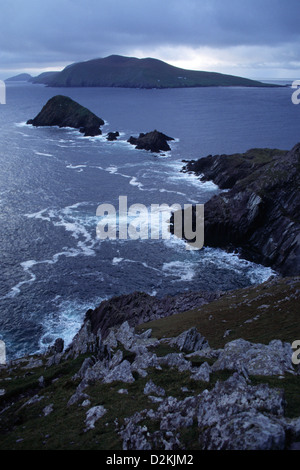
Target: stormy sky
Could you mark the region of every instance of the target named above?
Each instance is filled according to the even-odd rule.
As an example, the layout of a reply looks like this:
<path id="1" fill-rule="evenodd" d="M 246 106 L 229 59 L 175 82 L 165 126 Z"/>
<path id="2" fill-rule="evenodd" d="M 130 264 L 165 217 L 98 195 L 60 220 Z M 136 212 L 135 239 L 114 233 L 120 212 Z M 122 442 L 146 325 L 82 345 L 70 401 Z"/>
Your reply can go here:
<path id="1" fill-rule="evenodd" d="M 116 54 L 138 57 L 154 57 L 183 68 L 223 72 L 253 78 L 287 78 L 300 79 L 300 0 L 0 0 L 0 80 L 24 71 L 36 75 L 45 70 L 60 70 L 70 63 Z"/>

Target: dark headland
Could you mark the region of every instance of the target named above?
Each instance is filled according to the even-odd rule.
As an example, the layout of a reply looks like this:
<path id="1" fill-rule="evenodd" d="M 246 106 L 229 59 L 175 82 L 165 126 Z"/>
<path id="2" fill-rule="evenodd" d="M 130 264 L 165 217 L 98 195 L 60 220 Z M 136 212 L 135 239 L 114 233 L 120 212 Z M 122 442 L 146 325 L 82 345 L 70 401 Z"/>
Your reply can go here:
<path id="1" fill-rule="evenodd" d="M 247 259 L 271 267 L 284 276 L 293 275 L 300 275 L 300 180 L 299 176 L 300 154 L 300 143 L 289 151 L 274 149 L 252 149 L 243 154 L 208 156 L 195 161 L 185 162 L 182 172 L 193 172 L 203 181 L 214 181 L 222 191 L 211 199 L 205 205 L 205 246 L 217 247 L 233 251 L 238 250 Z"/>

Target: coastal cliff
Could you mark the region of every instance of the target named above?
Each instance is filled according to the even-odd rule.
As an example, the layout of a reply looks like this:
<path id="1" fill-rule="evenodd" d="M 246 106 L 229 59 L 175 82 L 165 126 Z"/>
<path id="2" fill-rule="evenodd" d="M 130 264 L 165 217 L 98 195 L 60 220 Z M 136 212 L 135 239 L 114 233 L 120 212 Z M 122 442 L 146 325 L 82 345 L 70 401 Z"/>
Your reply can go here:
<path id="1" fill-rule="evenodd" d="M 199 176 L 201 181 L 211 180 L 217 184 L 222 191 L 205 204 L 205 245 L 232 250 L 238 249 L 243 257 L 270 267 L 284 275 L 300 275 L 300 193 L 299 189 L 300 153 L 300 144 L 296 144 L 292 150 L 288 151 L 273 149 L 252 149 L 243 154 L 209 156 L 195 161 L 185 162 L 182 172 L 192 172 Z"/>

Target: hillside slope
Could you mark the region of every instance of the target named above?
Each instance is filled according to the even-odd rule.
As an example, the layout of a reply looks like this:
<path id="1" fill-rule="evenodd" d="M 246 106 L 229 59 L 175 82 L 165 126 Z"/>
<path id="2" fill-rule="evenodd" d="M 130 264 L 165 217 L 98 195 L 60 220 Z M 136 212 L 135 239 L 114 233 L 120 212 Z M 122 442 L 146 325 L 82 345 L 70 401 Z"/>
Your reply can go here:
<path id="1" fill-rule="evenodd" d="M 64 350 L 63 342 L 59 340 L 43 355 L 17 359 L 6 366 L 0 366 L 0 450 L 38 449 L 47 450 L 174 450 L 256 450 L 289 449 L 300 442 L 299 366 L 292 363 L 292 341 L 299 338 L 299 278 L 272 279 L 262 285 L 227 293 L 210 303 L 202 304 L 188 312 L 179 313 L 140 325 L 136 330 L 126 322 L 112 328 L 104 341 L 101 328 L 93 333 L 91 325 L 99 320 L 99 311 L 89 312 L 82 327 L 69 347 Z M 103 318 L 111 315 L 118 305 L 124 314 L 123 306 L 131 304 L 132 312 L 138 306 L 141 311 L 149 309 L 149 297 L 137 297 L 113 299 L 102 304 Z M 184 299 L 181 295 L 178 309 L 184 308 Z M 168 301 L 161 304 L 162 310 Z"/>

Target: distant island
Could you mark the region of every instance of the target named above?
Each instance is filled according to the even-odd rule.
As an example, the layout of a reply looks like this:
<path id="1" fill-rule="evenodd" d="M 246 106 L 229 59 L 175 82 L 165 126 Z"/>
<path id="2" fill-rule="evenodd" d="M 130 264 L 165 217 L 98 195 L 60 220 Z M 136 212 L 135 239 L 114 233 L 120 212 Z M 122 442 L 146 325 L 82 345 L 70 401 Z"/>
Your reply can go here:
<path id="1" fill-rule="evenodd" d="M 33 78 L 30 74 L 26 73 L 21 73 L 19 74 L 11 77 L 5 80 L 7 82 L 25 81 L 31 81 Z"/>
<path id="2" fill-rule="evenodd" d="M 105 58 L 101 58 L 75 63 L 69 65 L 59 72 L 45 72 L 36 77 L 30 77 L 29 80 L 33 83 L 45 84 L 50 87 L 113 87 L 136 88 L 151 89 L 203 87 L 230 87 L 234 86 L 251 87 L 273 87 L 278 85 L 271 84 L 236 76 L 212 72 L 189 70 L 176 67 L 157 59 L 151 58 L 145 58 L 141 59 L 116 55 L 112 55 Z"/>

